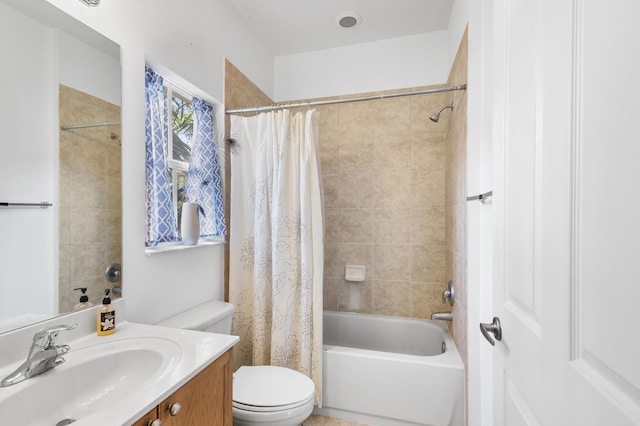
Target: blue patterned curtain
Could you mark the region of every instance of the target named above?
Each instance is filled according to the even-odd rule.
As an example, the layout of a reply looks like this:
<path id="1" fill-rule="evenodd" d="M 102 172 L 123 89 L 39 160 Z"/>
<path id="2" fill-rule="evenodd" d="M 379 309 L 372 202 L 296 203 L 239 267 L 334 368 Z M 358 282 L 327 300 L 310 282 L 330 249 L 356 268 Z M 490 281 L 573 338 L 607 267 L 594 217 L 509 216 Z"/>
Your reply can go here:
<path id="1" fill-rule="evenodd" d="M 198 203 L 200 210 L 200 238 L 207 238 L 225 236 L 226 228 L 224 217 L 224 204 L 220 168 L 217 157 L 216 140 L 216 125 L 212 106 L 194 96 L 193 102 L 195 117 L 194 139 L 191 154 L 191 159 L 188 172 L 188 178 L 185 186 L 187 201 Z"/>
<path id="2" fill-rule="evenodd" d="M 156 246 L 160 243 L 178 241 L 178 235 L 172 200 L 167 159 L 168 142 L 167 129 L 167 110 L 166 97 L 163 87 L 163 78 L 147 66 L 145 72 L 145 89 L 146 111 L 145 123 L 146 129 L 146 169 L 147 191 L 147 217 L 148 223 L 146 241 L 146 246 Z"/>

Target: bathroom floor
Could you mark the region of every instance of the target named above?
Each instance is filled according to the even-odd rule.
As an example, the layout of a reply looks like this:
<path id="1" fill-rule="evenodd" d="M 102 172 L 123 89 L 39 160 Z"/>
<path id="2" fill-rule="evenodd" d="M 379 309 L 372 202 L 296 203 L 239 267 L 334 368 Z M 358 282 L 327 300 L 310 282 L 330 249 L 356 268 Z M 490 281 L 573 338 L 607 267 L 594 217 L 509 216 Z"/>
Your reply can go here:
<path id="1" fill-rule="evenodd" d="M 314 426 L 318 425 L 327 426 L 368 426 L 367 424 L 349 421 L 336 418 L 320 416 L 316 415 L 312 415 L 312 416 L 303 422 L 301 426 Z"/>

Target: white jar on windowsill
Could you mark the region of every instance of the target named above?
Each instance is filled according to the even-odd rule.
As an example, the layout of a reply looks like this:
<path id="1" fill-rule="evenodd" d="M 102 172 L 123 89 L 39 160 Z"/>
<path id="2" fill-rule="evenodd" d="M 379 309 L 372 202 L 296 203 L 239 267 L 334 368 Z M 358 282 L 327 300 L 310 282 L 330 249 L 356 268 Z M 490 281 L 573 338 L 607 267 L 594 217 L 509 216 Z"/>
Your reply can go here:
<path id="1" fill-rule="evenodd" d="M 182 206 L 181 229 L 182 241 L 183 245 L 197 245 L 198 243 L 200 231 L 199 224 L 199 207 L 197 203 L 184 202 Z"/>

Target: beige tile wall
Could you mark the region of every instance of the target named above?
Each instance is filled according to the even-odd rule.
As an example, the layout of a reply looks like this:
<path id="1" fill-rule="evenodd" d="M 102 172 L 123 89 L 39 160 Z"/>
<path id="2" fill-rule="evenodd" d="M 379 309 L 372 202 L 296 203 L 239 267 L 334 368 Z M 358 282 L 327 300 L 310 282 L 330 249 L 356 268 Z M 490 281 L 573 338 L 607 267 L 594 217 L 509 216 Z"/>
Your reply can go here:
<path id="1" fill-rule="evenodd" d="M 120 135 L 120 126 L 102 127 L 60 131 L 59 222 L 59 308 L 61 313 L 71 310 L 80 298 L 80 292 L 73 292 L 74 288 L 87 287 L 90 301 L 95 304 L 101 303 L 104 289 L 114 285 L 106 281 L 103 275 L 109 263 L 121 263 L 121 155 L 119 141 L 108 137 L 111 132 Z M 70 125 L 115 122 L 120 122 L 120 107 L 61 84 L 59 90 L 59 114 L 61 126 Z"/>
<path id="2" fill-rule="evenodd" d="M 325 202 L 325 266 L 324 309 L 423 318 L 443 308 L 439 299 L 446 283 L 445 264 L 445 184 L 446 150 L 445 143 L 448 119 L 444 113 L 439 123 L 432 123 L 427 117 L 446 102 L 446 94 L 431 94 L 322 106 L 316 107 L 320 113 L 319 135 Z M 366 266 L 366 280 L 360 284 L 344 281 L 345 264 L 357 264 Z M 424 86 L 403 91 L 422 90 Z M 374 95 L 366 92 L 355 97 Z"/>
<path id="3" fill-rule="evenodd" d="M 224 105 L 226 109 L 243 108 L 253 106 L 262 106 L 272 104 L 272 100 L 253 83 L 229 61 L 225 59 L 224 70 Z M 225 167 L 225 217 L 228 232 L 230 233 L 230 185 L 231 167 Z M 225 244 L 224 263 L 224 300 L 229 301 L 229 245 Z M 225 117 L 225 138 L 228 139 L 230 134 L 230 120 L 227 114 Z M 229 144 L 225 143 L 225 164 L 230 164 L 230 157 L 231 153 Z M 256 114 L 245 114 L 248 116 Z"/>

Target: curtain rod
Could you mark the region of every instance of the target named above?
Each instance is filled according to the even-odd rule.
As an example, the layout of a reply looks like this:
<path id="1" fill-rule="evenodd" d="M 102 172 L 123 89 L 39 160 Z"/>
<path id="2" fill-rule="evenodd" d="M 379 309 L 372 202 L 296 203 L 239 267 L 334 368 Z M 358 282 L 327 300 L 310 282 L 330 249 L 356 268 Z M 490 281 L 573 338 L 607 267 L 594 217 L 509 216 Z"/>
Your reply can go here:
<path id="1" fill-rule="evenodd" d="M 386 94 L 375 95 L 364 97 L 319 101 L 285 104 L 275 104 L 268 106 L 233 109 L 226 110 L 225 114 L 234 114 L 248 112 L 253 112 L 272 111 L 287 108 L 305 107 L 312 106 L 345 103 L 392 98 L 407 96 L 428 94 L 462 90 L 466 90 L 467 86 L 468 85 L 464 84 L 463 85 L 453 86 L 410 92 L 406 92 Z"/>
<path id="2" fill-rule="evenodd" d="M 118 122 L 106 122 L 108 123 L 90 124 L 81 125 L 61 126 L 60 129 L 63 130 L 70 130 L 75 129 L 90 128 L 99 127 L 112 126 L 119 125 L 122 123 Z"/>

